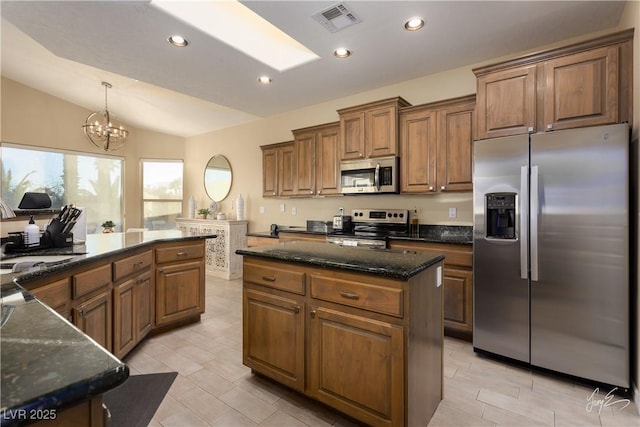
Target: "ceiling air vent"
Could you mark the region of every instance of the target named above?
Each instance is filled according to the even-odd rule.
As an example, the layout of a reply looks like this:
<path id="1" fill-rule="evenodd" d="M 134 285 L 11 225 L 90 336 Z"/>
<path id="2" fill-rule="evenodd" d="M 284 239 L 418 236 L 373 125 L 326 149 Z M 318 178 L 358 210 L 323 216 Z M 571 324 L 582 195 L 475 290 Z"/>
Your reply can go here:
<path id="1" fill-rule="evenodd" d="M 312 17 L 329 31 L 333 33 L 358 23 L 362 21 L 358 17 L 354 15 L 344 3 L 339 3 L 313 15 Z"/>

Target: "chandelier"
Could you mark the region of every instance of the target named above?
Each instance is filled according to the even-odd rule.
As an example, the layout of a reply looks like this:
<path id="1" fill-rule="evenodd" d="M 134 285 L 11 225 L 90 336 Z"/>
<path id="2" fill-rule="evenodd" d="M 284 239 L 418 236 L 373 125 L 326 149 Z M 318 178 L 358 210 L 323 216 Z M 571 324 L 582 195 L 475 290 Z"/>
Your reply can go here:
<path id="1" fill-rule="evenodd" d="M 85 134 L 93 145 L 105 151 L 109 151 L 116 150 L 122 147 L 129 133 L 125 126 L 124 122 L 118 120 L 109 112 L 107 104 L 107 90 L 113 86 L 107 82 L 101 82 L 105 89 L 105 110 L 90 114 L 82 127 Z"/>

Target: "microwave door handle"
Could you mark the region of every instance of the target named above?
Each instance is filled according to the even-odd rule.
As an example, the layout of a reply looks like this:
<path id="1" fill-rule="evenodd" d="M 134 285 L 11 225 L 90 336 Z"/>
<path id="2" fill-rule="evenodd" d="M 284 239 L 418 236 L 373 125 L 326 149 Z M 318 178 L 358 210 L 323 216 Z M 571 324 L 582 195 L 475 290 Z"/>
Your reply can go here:
<path id="1" fill-rule="evenodd" d="M 380 191 L 380 165 L 378 162 L 376 165 L 374 177 L 374 183 L 377 190 Z"/>

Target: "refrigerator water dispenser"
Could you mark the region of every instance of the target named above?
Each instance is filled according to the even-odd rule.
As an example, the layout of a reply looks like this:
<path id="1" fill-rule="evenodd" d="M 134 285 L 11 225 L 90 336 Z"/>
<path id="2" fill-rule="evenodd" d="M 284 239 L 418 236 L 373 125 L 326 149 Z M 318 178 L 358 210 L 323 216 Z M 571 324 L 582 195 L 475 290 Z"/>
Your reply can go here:
<path id="1" fill-rule="evenodd" d="M 497 239 L 516 239 L 516 193 L 490 193 L 485 195 L 486 201 L 486 237 Z"/>

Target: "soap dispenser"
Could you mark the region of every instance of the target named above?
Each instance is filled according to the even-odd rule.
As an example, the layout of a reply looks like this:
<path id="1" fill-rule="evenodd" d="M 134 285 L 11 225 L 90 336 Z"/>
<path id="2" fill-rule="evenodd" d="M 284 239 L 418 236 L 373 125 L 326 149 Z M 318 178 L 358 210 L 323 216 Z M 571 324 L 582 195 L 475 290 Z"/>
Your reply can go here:
<path id="1" fill-rule="evenodd" d="M 411 216 L 410 229 L 411 238 L 412 237 L 419 237 L 419 220 L 417 212 L 417 209 L 414 209 Z"/>
<path id="2" fill-rule="evenodd" d="M 24 242 L 26 247 L 34 247 L 40 245 L 40 231 L 39 227 L 35 223 L 33 216 L 32 214 L 28 224 L 25 228 L 25 238 Z"/>

